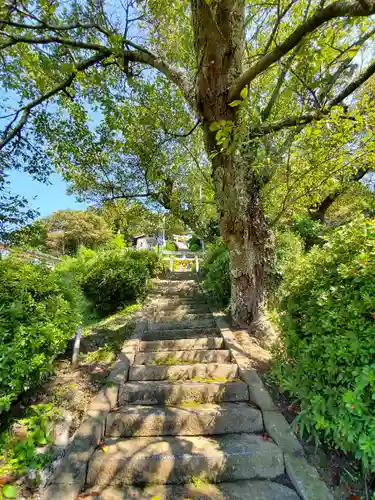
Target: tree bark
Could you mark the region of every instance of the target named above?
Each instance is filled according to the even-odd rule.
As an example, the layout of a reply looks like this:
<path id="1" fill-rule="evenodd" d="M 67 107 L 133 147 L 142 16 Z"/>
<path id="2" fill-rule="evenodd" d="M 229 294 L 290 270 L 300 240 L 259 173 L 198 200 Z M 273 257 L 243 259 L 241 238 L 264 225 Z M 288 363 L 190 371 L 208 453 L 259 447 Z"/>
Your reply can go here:
<path id="1" fill-rule="evenodd" d="M 260 198 L 260 186 L 256 174 L 251 167 L 252 152 L 238 151 L 233 153 L 221 152 L 212 159 L 213 181 L 220 219 L 221 232 L 229 249 L 231 281 L 231 307 L 233 320 L 242 326 L 259 321 L 265 302 L 269 266 L 273 253 L 272 236 L 267 224 Z M 206 0 L 192 0 L 192 15 L 198 70 L 196 84 L 197 108 L 203 124 L 207 153 L 217 152 L 216 132 L 210 130 L 210 125 L 221 120 L 232 121 L 235 125 L 239 122 L 238 108 L 229 106 L 228 91 L 231 85 L 242 73 L 242 61 L 245 42 L 243 29 L 244 23 L 244 0 L 219 0 L 209 5 Z"/>

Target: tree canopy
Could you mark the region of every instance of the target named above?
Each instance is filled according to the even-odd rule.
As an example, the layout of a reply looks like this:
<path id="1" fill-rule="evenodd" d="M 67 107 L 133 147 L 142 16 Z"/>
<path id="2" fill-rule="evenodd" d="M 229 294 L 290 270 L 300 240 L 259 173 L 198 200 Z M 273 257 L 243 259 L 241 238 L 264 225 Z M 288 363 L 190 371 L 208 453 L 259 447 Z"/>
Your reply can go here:
<path id="1" fill-rule="evenodd" d="M 9 164 L 22 154 L 39 164 L 43 156 L 34 151 L 36 144 L 71 183 L 72 190 L 87 199 L 148 199 L 163 206 L 202 234 L 207 219 L 214 221 L 217 214 L 230 257 L 233 317 L 246 323 L 257 319 L 266 300 L 267 276 L 274 253 L 270 227 L 294 210 L 319 214 L 319 206 L 330 196 L 334 198 L 371 169 L 373 161 L 373 77 L 375 70 L 373 57 L 375 1 L 274 0 L 268 3 L 246 0 L 122 1 L 110 3 L 85 0 L 73 2 L 38 0 L 27 2 L 2 3 L 0 12 L 2 65 L 0 77 L 4 89 L 17 97 L 2 102 L 4 124 L 0 146 L 2 162 Z"/>

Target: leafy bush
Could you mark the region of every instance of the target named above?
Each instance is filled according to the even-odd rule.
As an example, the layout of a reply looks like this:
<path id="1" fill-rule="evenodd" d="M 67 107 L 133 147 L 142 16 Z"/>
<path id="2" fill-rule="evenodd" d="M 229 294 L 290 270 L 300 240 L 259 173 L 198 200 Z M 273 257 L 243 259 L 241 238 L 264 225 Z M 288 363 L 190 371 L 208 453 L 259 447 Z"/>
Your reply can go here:
<path id="1" fill-rule="evenodd" d="M 194 234 L 190 240 L 189 239 L 188 246 L 191 251 L 200 251 L 201 249 L 201 240 L 195 235 Z"/>
<path id="2" fill-rule="evenodd" d="M 93 258 L 94 262 L 88 265 L 88 272 L 83 278 L 81 283 L 84 293 L 91 302 L 98 313 L 103 315 L 112 313 L 127 304 L 132 303 L 144 297 L 147 289 L 147 280 L 150 274 L 148 268 L 148 264 L 144 258 L 135 257 L 134 253 L 125 253 L 113 251 L 111 252 L 100 252 Z"/>
<path id="3" fill-rule="evenodd" d="M 171 240 L 167 240 L 165 244 L 165 250 L 173 252 L 178 251 L 178 248 L 175 242 Z"/>
<path id="4" fill-rule="evenodd" d="M 53 408 L 52 404 L 31 405 L 27 410 L 25 417 L 14 422 L 9 429 L 1 433 L 0 438 L 0 478 L 7 475 L 14 476 L 25 473 L 30 469 L 37 471 L 41 470 L 50 460 L 50 453 L 39 453 L 38 448 L 45 447 L 53 441 L 51 432 L 53 422 L 58 416 L 58 411 Z M 10 497 L 3 495 L 7 498 L 17 498 L 15 497 Z M 17 433 L 13 432 L 17 428 Z"/>
<path id="5" fill-rule="evenodd" d="M 150 276 L 154 277 L 158 272 L 162 270 L 162 266 L 160 257 L 156 252 L 147 250 L 142 250 L 138 251 L 129 251 L 128 254 L 132 259 L 143 261 L 148 269 Z"/>
<path id="6" fill-rule="evenodd" d="M 57 272 L 49 269 L 44 266 L 27 263 L 13 256 L 0 261 L 0 412 L 9 408 L 11 403 L 20 394 L 33 385 L 37 384 L 51 371 L 54 358 L 66 348 L 67 342 L 73 335 L 82 318 L 81 311 L 84 300 L 81 291 L 69 280 Z"/>
<path id="7" fill-rule="evenodd" d="M 301 429 L 305 428 L 319 439 L 327 441 L 346 452 L 352 452 L 374 471 L 375 467 L 375 345 L 374 341 L 375 293 L 375 222 L 360 219 L 330 233 L 323 247 L 315 247 L 307 254 L 299 258 L 286 280 L 285 287 L 287 294 L 282 304 L 283 345 L 279 347 L 274 372 L 284 389 L 300 400 L 302 409 L 299 418 Z"/>
<path id="8" fill-rule="evenodd" d="M 201 250 L 201 248 L 199 244 L 194 243 L 194 244 L 189 245 L 189 249 L 193 252 L 197 252 Z"/>
<path id="9" fill-rule="evenodd" d="M 294 264 L 302 255 L 304 251 L 304 244 L 302 239 L 300 236 L 289 230 L 277 230 L 275 236 L 275 240 L 276 252 L 274 266 L 272 270 L 273 291 L 280 300 L 280 286 L 283 287 L 283 281 L 287 276 L 290 270 L 293 272 Z"/>
<path id="10" fill-rule="evenodd" d="M 321 222 L 313 219 L 307 215 L 301 215 L 294 218 L 291 229 L 303 239 L 305 243 L 306 248 L 311 248 L 315 244 L 320 243 L 320 238 L 323 234 L 323 226 Z"/>
<path id="11" fill-rule="evenodd" d="M 204 276 L 203 284 L 206 290 L 217 300 L 224 305 L 228 305 L 230 298 L 230 279 L 229 256 L 227 249 L 219 238 L 216 243 L 209 246 L 203 262 L 202 268 Z"/>

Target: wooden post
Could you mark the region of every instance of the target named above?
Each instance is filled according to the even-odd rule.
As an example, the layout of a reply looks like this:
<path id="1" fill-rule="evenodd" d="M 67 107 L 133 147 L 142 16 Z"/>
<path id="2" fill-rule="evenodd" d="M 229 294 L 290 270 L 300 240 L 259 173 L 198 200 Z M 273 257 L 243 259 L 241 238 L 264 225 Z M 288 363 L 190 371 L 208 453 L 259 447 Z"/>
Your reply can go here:
<path id="1" fill-rule="evenodd" d="M 195 261 L 196 273 L 199 273 L 199 262 L 198 255 L 195 255 Z"/>
<path id="2" fill-rule="evenodd" d="M 173 272 L 173 256 L 171 256 L 170 259 L 170 272 Z"/>
<path id="3" fill-rule="evenodd" d="M 72 358 L 72 364 L 75 365 L 77 364 L 80 348 L 80 342 L 82 334 L 82 328 L 80 325 L 77 330 L 74 343 Z"/>

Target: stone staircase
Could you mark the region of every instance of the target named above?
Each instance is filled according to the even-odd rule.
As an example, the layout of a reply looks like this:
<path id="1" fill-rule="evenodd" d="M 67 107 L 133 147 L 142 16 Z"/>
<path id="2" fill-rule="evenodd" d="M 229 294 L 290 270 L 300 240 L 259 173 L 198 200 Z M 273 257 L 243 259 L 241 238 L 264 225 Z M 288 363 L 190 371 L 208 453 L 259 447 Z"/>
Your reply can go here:
<path id="1" fill-rule="evenodd" d="M 119 389 L 118 406 L 107 415 L 104 440 L 91 457 L 87 467 L 86 490 L 91 497 L 103 500 L 198 500 L 298 500 L 297 492 L 282 484 L 286 479 L 283 453 L 274 441 L 264 438 L 264 431 L 262 413 L 250 399 L 248 385 L 240 378 L 238 366 L 232 359 L 230 351 L 225 349 L 223 339 L 196 282 L 184 273 L 175 273 L 171 280 L 160 280 L 149 299 L 147 310 L 148 320 L 128 375 L 128 381 Z"/>

